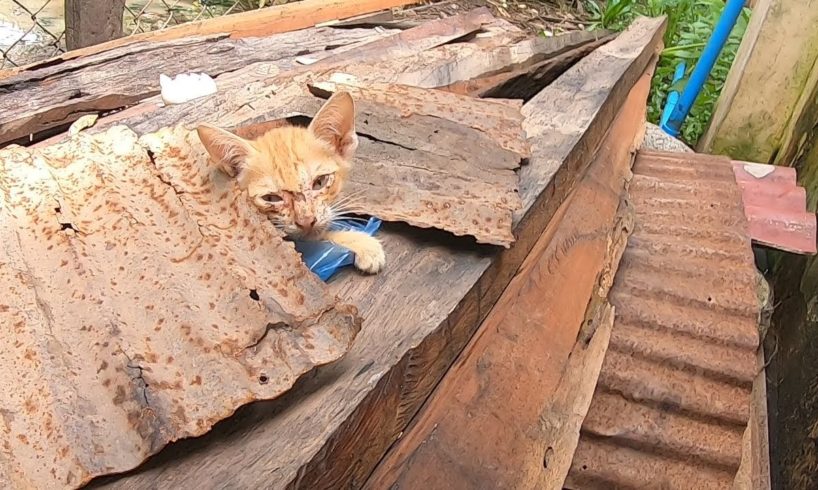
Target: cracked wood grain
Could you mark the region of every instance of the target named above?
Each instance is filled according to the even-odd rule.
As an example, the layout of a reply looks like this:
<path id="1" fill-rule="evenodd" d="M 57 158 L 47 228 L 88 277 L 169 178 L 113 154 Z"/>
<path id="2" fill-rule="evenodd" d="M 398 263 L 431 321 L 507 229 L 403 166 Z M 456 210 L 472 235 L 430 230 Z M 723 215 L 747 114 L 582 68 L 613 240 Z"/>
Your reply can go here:
<path id="1" fill-rule="evenodd" d="M 0 323 L 7 326 L 0 334 L 0 414 L 0 429 L 6 434 L 0 454 L 0 485 L 4 488 L 77 488 L 96 476 L 130 470 L 171 441 L 203 434 L 246 402 L 278 397 L 313 367 L 336 360 L 348 350 L 361 325 L 354 307 L 338 303 L 325 286 L 304 267 L 294 249 L 237 191 L 232 180 L 212 168 L 195 134 L 179 127 L 141 138 L 125 127 L 115 127 L 100 135 L 78 135 L 64 144 L 36 150 L 14 147 L 0 151 L 0 288 Z"/>
<path id="2" fill-rule="evenodd" d="M 70 60 L 93 55 L 138 43 L 171 41 L 185 38 L 227 33 L 234 39 L 264 37 L 279 33 L 285 33 L 313 27 L 325 22 L 354 17 L 380 10 L 412 3 L 412 0 L 304 0 L 296 3 L 275 6 L 219 17 L 190 22 L 168 28 L 136 34 L 95 45 L 69 51 L 53 58 L 10 70 L 0 71 L 0 79 L 14 74 L 47 66 L 57 65 Z"/>
<path id="3" fill-rule="evenodd" d="M 560 57 L 571 52 L 572 47 L 599 42 L 597 33 L 574 33 L 545 40 L 521 40 L 520 33 L 496 19 L 489 23 L 482 8 L 463 14 L 422 24 L 411 29 L 367 42 L 363 41 L 323 53 L 313 53 L 304 57 L 320 61 L 315 64 L 303 66 L 261 62 L 222 75 L 216 80 L 221 93 L 187 104 L 162 108 L 158 96 L 102 119 L 86 131 L 97 132 L 116 124 L 126 124 L 140 134 L 179 124 L 194 124 L 200 121 L 219 122 L 233 117 L 232 113 L 243 109 L 275 93 L 276 85 L 286 84 L 296 76 L 310 73 L 320 78 L 336 73 L 354 76 L 361 83 L 388 83 L 430 88 L 454 86 L 461 82 L 513 70 L 522 77 L 530 69 L 536 69 L 526 90 L 537 92 L 550 77 L 556 76 L 569 66 L 563 62 L 550 65 L 543 71 L 538 63 L 551 56 Z M 472 34 L 481 27 L 487 30 L 482 36 L 464 42 L 463 37 Z M 47 142 L 52 143 L 66 137 L 59 134 Z"/>
<path id="4" fill-rule="evenodd" d="M 0 80 L 0 108 L 8 106 L 0 119 L 0 144 L 28 134 L 69 123 L 85 114 L 118 108 L 145 100 L 159 92 L 158 75 L 164 70 L 170 74 L 200 70 L 217 77 L 218 95 L 161 110 L 158 97 L 115 115 L 107 125 L 104 117 L 97 125 L 101 128 L 122 122 L 137 130 L 137 119 L 148 119 L 154 130 L 175 125 L 202 115 L 222 106 L 231 107 L 231 98 L 254 97 L 276 77 L 289 78 L 296 74 L 350 63 L 408 56 L 462 37 L 478 30 L 493 19 L 486 9 L 477 9 L 463 14 L 426 23 L 403 32 L 394 30 L 317 28 L 259 38 L 236 39 L 220 34 L 163 41 L 137 43 L 21 72 Z M 27 90 L 34 99 L 20 105 L 20 94 Z M 301 65 L 297 59 L 319 61 L 314 65 Z M 136 72 L 132 68 L 135 64 L 141 67 Z M 42 90 L 49 83 L 52 90 Z"/>
<path id="5" fill-rule="evenodd" d="M 251 65 L 245 72 L 245 80 L 296 67 L 295 57 L 315 52 L 323 53 L 327 46 L 340 46 L 384 36 L 372 29 L 348 29 L 316 28 L 262 38 L 230 39 L 228 34 L 217 34 L 166 41 L 138 43 L 30 71 L 25 71 L 0 80 L 0 145 L 28 135 L 68 124 L 87 114 L 96 114 L 130 105 L 159 93 L 159 74 L 173 75 L 189 72 L 205 72 L 213 77 Z"/>

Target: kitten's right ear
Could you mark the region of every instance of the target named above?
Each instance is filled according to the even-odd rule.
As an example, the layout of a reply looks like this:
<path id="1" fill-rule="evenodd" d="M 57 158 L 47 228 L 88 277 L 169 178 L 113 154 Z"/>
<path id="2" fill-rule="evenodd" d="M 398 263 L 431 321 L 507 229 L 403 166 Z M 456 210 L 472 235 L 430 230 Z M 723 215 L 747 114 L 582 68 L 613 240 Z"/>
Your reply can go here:
<path id="1" fill-rule="evenodd" d="M 345 159 L 350 159 L 358 145 L 358 139 L 355 133 L 355 104 L 349 92 L 335 92 L 325 103 L 316 115 L 309 126 L 310 131 L 320 140 L 326 143 Z"/>
<path id="2" fill-rule="evenodd" d="M 230 132 L 217 127 L 206 124 L 202 124 L 197 128 L 197 132 L 202 143 L 209 154 L 220 166 L 227 174 L 234 177 L 238 175 L 245 166 L 248 158 L 257 151 L 250 142 Z"/>

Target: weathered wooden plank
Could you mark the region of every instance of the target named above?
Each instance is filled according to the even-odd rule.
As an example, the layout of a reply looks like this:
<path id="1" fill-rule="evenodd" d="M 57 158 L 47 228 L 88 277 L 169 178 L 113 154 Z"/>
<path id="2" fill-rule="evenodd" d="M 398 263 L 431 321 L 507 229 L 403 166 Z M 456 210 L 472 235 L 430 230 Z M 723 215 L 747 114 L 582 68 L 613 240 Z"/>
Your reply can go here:
<path id="1" fill-rule="evenodd" d="M 392 37 L 397 48 L 388 61 L 363 60 L 347 65 L 333 62 L 331 68 L 319 69 L 313 65 L 308 69 L 299 69 L 282 73 L 266 82 L 256 81 L 247 82 L 248 78 L 242 70 L 226 74 L 218 80 L 223 93 L 198 101 L 195 106 L 185 105 L 160 108 L 158 99 L 148 100 L 139 105 L 99 121 L 91 131 L 99 131 L 113 124 L 126 124 L 139 133 L 151 132 L 165 126 L 177 124 L 193 124 L 197 121 L 235 121 L 235 112 L 247 112 L 248 105 L 260 114 L 264 99 L 274 98 L 278 84 L 287 84 L 300 73 L 306 73 L 317 79 L 339 79 L 348 84 L 367 85 L 386 83 L 428 88 L 439 88 L 491 73 L 501 72 L 515 66 L 530 65 L 532 60 L 550 54 L 532 52 L 526 42 L 513 46 L 482 47 L 471 43 L 460 43 L 453 45 L 442 45 L 432 49 L 411 54 L 403 44 L 402 36 L 408 31 Z M 549 78 L 537 78 L 538 85 L 527 86 L 527 90 L 540 89 Z M 265 115 L 260 115 L 255 119 L 274 118 L 278 111 L 273 110 Z M 261 62 L 256 71 L 277 71 L 267 70 Z M 566 67 L 562 64 L 559 69 L 547 72 L 552 75 Z M 577 42 L 588 43 L 594 42 L 592 37 Z M 492 96 L 502 95 L 499 90 L 494 90 Z M 446 42 L 451 37 L 442 37 L 439 42 Z M 62 136 L 49 141 L 58 141 Z M 426 28 L 425 23 L 418 28 Z M 235 85 L 236 91 L 230 91 Z"/>
<path id="2" fill-rule="evenodd" d="M 586 42 L 546 60 L 533 63 L 526 63 L 521 67 L 517 63 L 513 69 L 479 78 L 466 79 L 443 88 L 459 93 L 463 93 L 478 97 L 492 98 L 497 97 L 520 99 L 526 101 L 532 98 L 543 87 L 548 85 L 572 65 L 597 48 L 613 39 L 615 35 L 610 35 Z"/>
<path id="3" fill-rule="evenodd" d="M 0 227 L 4 243 L 0 249 L 0 323 L 8 328 L 0 330 L 0 401 L 5 417 L 5 446 L 0 464 L 0 485 L 4 488 L 76 488 L 96 476 L 130 470 L 173 440 L 200 435 L 247 402 L 278 397 L 315 366 L 336 360 L 347 351 L 361 325 L 353 306 L 339 304 L 320 281 L 305 268 L 294 248 L 246 199 L 236 199 L 236 183 L 211 166 L 194 132 L 179 130 L 146 136 L 141 142 L 128 128 L 118 127 L 96 136 L 81 135 L 67 143 L 38 150 L 13 147 L 0 151 Z"/>
<path id="4" fill-rule="evenodd" d="M 514 35 L 514 31 L 507 35 L 504 25 L 493 27 L 491 35 L 468 43 L 444 44 L 473 32 L 483 26 L 492 26 L 498 22 L 490 18 L 483 8 L 464 14 L 422 24 L 416 28 L 373 41 L 360 48 L 350 44 L 332 52 L 299 58 L 321 61 L 308 66 L 293 66 L 292 59 L 256 63 L 246 68 L 224 74 L 216 80 L 221 93 L 195 103 L 163 108 L 157 97 L 98 121 L 92 132 L 100 131 L 115 124 L 127 124 L 141 134 L 179 123 L 193 124 L 199 121 L 218 122 L 232 119 L 230 112 L 237 110 L 246 112 L 247 107 L 259 108 L 260 101 L 275 96 L 278 83 L 289 83 L 298 73 L 313 73 L 324 78 L 335 75 L 358 84 L 384 82 L 434 88 L 514 68 L 520 73 L 540 60 L 569 51 L 576 45 L 587 45 L 598 42 L 599 33 L 574 33 L 545 40 L 528 40 L 509 46 L 499 41 Z M 564 63 L 556 63 L 539 75 L 534 75 L 526 91 L 537 90 L 568 66 Z M 63 140 L 65 134 L 47 140 L 44 145 Z M 492 95 L 500 95 L 496 90 Z"/>
<path id="5" fill-rule="evenodd" d="M 298 74 L 318 71 L 315 64 L 305 65 L 296 62 L 319 62 L 318 67 L 342 66 L 355 60 L 361 64 L 363 59 L 378 60 L 404 57 L 418 53 L 430 47 L 441 45 L 475 32 L 491 19 L 485 9 L 478 9 L 464 14 L 425 23 L 408 31 L 396 33 L 382 39 L 382 35 L 374 36 L 373 42 L 349 44 L 331 51 L 319 52 L 307 56 L 279 58 L 272 62 L 258 62 L 241 69 L 226 73 L 217 78 L 218 94 L 192 103 L 163 108 L 159 96 L 101 120 L 89 131 L 96 132 L 116 124 L 126 124 L 141 134 L 182 123 L 193 124 L 204 121 L 220 123 L 230 110 L 253 108 L 262 100 L 275 97 L 277 83 L 288 83 Z M 47 140 L 49 145 L 62 139 L 67 135 L 61 135 Z M 315 41 L 307 41 L 307 47 Z M 158 79 L 152 82 L 158 87 Z M 322 43 L 319 37 L 317 45 Z"/>
<path id="6" fill-rule="evenodd" d="M 335 66 L 355 61 L 365 60 L 377 61 L 416 54 L 457 39 L 476 31 L 495 20 L 488 8 L 482 7 L 454 16 L 429 22 L 396 34 L 392 37 L 375 41 L 363 46 L 356 50 L 330 57 L 318 63 L 316 68 L 330 66 Z"/>
<path id="7" fill-rule="evenodd" d="M 446 374 L 402 438 L 393 447 L 367 482 L 366 488 L 473 488 L 560 489 L 568 473 L 584 416 L 589 408 L 614 318 L 607 297 L 634 218 L 624 203 L 632 158 L 644 132 L 646 103 L 652 68 L 634 88 L 610 130 L 585 177 L 551 221 L 514 278 L 451 369 Z"/>
<path id="8" fill-rule="evenodd" d="M 399 58 L 393 57 L 382 63 L 364 63 L 336 69 L 347 75 L 353 76 L 361 82 L 379 81 L 430 88 L 445 87 L 512 71 L 527 72 L 543 61 L 570 52 L 577 47 L 594 43 L 605 37 L 605 33 L 578 31 L 551 38 L 530 38 L 511 43 L 461 43 L 441 46 L 438 48 Z"/>
<path id="9" fill-rule="evenodd" d="M 215 35 L 160 42 L 147 42 L 128 46 L 32 71 L 28 71 L 0 80 L 0 144 L 34 133 L 68 124 L 86 114 L 97 113 L 129 105 L 159 93 L 159 73 L 174 75 L 186 72 L 205 72 L 212 76 L 238 69 L 252 63 L 265 62 L 268 70 L 273 66 L 280 70 L 296 66 L 294 60 L 296 56 L 312 52 L 323 52 L 327 45 L 342 45 L 376 38 L 382 35 L 371 30 L 319 28 L 261 38 L 229 39 L 227 35 Z"/>
<path id="10" fill-rule="evenodd" d="M 811 93 L 815 86 L 809 87 L 810 75 L 818 59 L 818 31 L 814 27 L 818 22 L 818 0 L 760 0 L 755 8 L 714 112 L 711 124 L 698 146 L 699 151 L 727 155 L 736 159 L 765 163 L 779 163 L 777 156 L 792 130 L 791 126 L 802 115 L 794 112 L 802 95 Z M 818 83 L 818 78 L 813 77 L 811 83 Z M 788 39 L 785 44 L 780 39 Z"/>
<path id="11" fill-rule="evenodd" d="M 122 37 L 123 33 L 123 17 L 125 0 L 66 0 L 64 5 L 65 19 L 65 31 L 66 45 L 69 50 L 81 48 L 101 43 Z"/>
<path id="12" fill-rule="evenodd" d="M 365 322 L 352 350 L 338 362 L 324 368 L 276 402 L 255 404 L 199 439 L 180 442 L 166 449 L 138 472 L 104 482 L 104 486 L 127 486 L 131 488 L 189 488 L 225 485 L 246 488 L 358 488 L 389 447 L 394 442 L 487 313 L 593 156 L 621 105 L 660 45 L 665 21 L 640 19 L 622 36 L 603 48 L 607 52 L 578 63 L 528 104 L 526 126 L 532 148 L 530 163 L 520 169 L 521 182 L 532 182 L 521 193 L 525 207 L 515 215 L 516 246 L 496 256 L 443 239 L 439 234 L 405 233 L 405 228 L 391 226 L 381 235 L 389 260 L 386 270 L 377 276 L 363 278 L 345 273 L 329 284 L 342 298 L 357 305 Z M 535 130 L 544 121 L 552 118 L 574 121 L 561 133 Z M 554 105 L 551 99 L 569 92 L 569 83 L 574 86 L 568 103 Z M 590 76 L 591 84 L 573 72 Z"/>
<path id="13" fill-rule="evenodd" d="M 415 3 L 415 0 L 304 0 L 297 2 L 189 23 L 165 29 L 138 34 L 81 49 L 73 50 L 54 58 L 16 69 L 0 72 L 0 80 L 6 76 L 42 66 L 58 64 L 63 61 L 99 53 L 138 42 L 154 42 L 178 40 L 188 37 L 207 36 L 217 34 L 228 34 L 232 38 L 261 37 L 308 28 L 327 21 L 352 17 L 376 11 Z"/>

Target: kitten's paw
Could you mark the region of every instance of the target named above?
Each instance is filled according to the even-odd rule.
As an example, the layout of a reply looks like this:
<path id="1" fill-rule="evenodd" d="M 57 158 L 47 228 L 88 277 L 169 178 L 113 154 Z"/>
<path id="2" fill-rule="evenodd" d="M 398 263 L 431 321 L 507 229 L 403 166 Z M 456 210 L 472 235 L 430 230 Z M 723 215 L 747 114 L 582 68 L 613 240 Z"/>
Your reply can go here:
<path id="1" fill-rule="evenodd" d="M 385 265 L 386 260 L 384 248 L 376 238 L 368 237 L 371 240 L 361 240 L 358 244 L 358 248 L 355 252 L 355 259 L 354 264 L 356 268 L 363 272 L 370 274 L 375 274 L 381 271 Z"/>
<path id="2" fill-rule="evenodd" d="M 363 272 L 370 274 L 374 274 L 380 272 L 385 265 L 386 258 L 382 244 L 375 238 L 365 233 L 358 231 L 329 231 L 324 236 L 325 239 L 342 246 L 348 249 L 355 254 L 354 264 L 356 268 Z"/>

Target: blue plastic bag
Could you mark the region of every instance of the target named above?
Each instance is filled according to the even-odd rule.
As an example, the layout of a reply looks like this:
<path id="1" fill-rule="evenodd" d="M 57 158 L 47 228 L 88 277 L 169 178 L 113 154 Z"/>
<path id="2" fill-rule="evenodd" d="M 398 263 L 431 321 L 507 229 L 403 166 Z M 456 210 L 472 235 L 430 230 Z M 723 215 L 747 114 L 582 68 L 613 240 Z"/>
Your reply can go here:
<path id="1" fill-rule="evenodd" d="M 295 241 L 295 248 L 301 253 L 303 261 L 312 272 L 319 276 L 325 282 L 335 274 L 338 269 L 353 264 L 355 258 L 353 253 L 346 248 L 327 241 Z M 373 217 L 366 222 L 354 220 L 343 220 L 333 223 L 329 229 L 338 231 L 349 230 L 363 231 L 372 237 L 381 226 L 381 220 Z"/>

